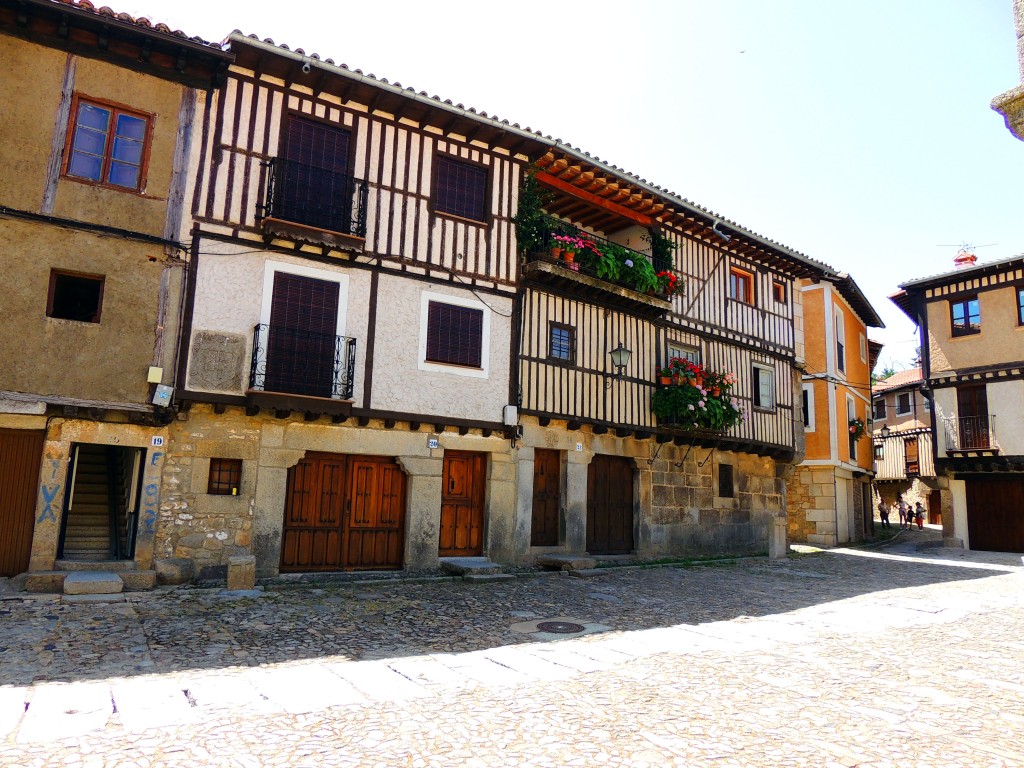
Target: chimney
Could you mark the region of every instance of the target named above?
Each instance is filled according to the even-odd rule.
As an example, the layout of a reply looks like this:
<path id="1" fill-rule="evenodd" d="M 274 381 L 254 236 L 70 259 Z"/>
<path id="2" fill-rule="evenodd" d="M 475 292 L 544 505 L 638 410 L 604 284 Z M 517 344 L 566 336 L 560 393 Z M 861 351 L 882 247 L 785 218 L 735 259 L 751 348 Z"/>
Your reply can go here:
<path id="1" fill-rule="evenodd" d="M 954 265 L 957 270 L 966 269 L 974 266 L 977 260 L 976 255 L 970 252 L 965 249 L 961 249 L 954 258 Z"/>

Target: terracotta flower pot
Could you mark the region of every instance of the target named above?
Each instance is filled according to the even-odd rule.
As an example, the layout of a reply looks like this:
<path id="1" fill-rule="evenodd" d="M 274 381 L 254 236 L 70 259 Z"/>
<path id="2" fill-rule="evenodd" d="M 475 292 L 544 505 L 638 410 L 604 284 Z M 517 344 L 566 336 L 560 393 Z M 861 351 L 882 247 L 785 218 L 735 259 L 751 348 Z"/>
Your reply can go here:
<path id="1" fill-rule="evenodd" d="M 556 260 L 559 260 L 562 256 L 563 252 L 563 248 L 559 246 L 553 246 L 550 251 L 551 257 Z"/>
<path id="2" fill-rule="evenodd" d="M 720 387 L 712 387 L 711 389 L 711 393 L 713 397 L 718 397 L 721 395 L 721 391 Z"/>
<path id="3" fill-rule="evenodd" d="M 667 386 L 673 383 L 673 376 L 659 376 L 659 383 L 663 386 Z"/>

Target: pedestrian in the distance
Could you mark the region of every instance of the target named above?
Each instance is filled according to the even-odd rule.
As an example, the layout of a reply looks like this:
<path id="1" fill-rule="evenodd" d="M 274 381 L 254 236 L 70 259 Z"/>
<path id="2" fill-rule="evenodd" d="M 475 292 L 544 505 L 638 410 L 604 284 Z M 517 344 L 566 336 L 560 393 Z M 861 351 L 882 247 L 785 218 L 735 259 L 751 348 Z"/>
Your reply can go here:
<path id="1" fill-rule="evenodd" d="M 884 501 L 880 499 L 878 506 L 878 510 L 880 515 L 882 528 L 891 528 L 889 517 L 890 512 L 888 507 Z"/>
<path id="2" fill-rule="evenodd" d="M 919 530 L 923 530 L 923 523 L 925 515 L 925 510 L 921 502 L 917 501 L 915 509 L 915 517 L 917 525 Z"/>
<path id="3" fill-rule="evenodd" d="M 901 529 L 903 528 L 905 523 L 910 527 L 910 522 L 908 518 L 908 508 L 906 503 L 900 495 L 897 500 L 898 504 L 898 509 L 900 522 L 899 523 Z"/>

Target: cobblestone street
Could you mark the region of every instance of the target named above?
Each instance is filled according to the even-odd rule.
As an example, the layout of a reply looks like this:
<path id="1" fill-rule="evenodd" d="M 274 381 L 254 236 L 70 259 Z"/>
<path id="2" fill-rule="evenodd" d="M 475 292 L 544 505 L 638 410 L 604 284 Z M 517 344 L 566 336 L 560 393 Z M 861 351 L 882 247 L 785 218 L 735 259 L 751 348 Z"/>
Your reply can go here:
<path id="1" fill-rule="evenodd" d="M 559 574 L 479 584 L 450 581 L 343 582 L 324 586 L 269 585 L 259 597 L 238 597 L 209 589 L 130 594 L 124 602 L 67 605 L 54 596 L 3 594 L 0 610 L 0 765 L 81 767 L 230 766 L 656 766 L 1024 766 L 1024 573 L 1019 555 L 965 552 L 937 547 L 936 532 L 911 531 L 882 548 L 805 553 L 780 562 L 756 559 L 721 565 L 618 569 L 584 580 Z M 563 635 L 536 624 L 554 620 L 576 626 Z"/>

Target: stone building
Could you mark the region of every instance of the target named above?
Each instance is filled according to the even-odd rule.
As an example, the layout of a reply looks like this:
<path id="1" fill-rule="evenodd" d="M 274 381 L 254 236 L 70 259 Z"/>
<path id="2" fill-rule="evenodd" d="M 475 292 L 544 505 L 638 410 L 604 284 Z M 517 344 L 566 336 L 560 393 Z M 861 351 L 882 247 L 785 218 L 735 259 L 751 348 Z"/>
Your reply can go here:
<path id="1" fill-rule="evenodd" d="M 0 331 L 0 576 L 31 572 L 37 588 L 59 588 L 68 570 L 86 568 L 94 561 L 119 561 L 128 587 L 152 586 L 155 532 L 167 432 L 170 378 L 176 349 L 178 314 L 184 273 L 183 208 L 194 122 L 230 55 L 184 34 L 85 3 L 5 0 L 0 3 L 0 55 L 4 72 L 4 116 L 0 124 L 0 155 L 6 172 L 0 177 L 0 257 L 7 280 L 1 300 L 6 320 Z"/>
<path id="2" fill-rule="evenodd" d="M 799 288 L 803 297 L 806 361 L 801 384 L 805 455 L 787 489 L 789 540 L 829 546 L 860 540 L 871 530 L 872 511 L 871 498 L 872 456 L 865 429 L 871 417 L 871 374 L 881 347 L 867 339 L 867 329 L 885 326 L 852 278 L 844 274 L 824 281 L 803 280 Z"/>

